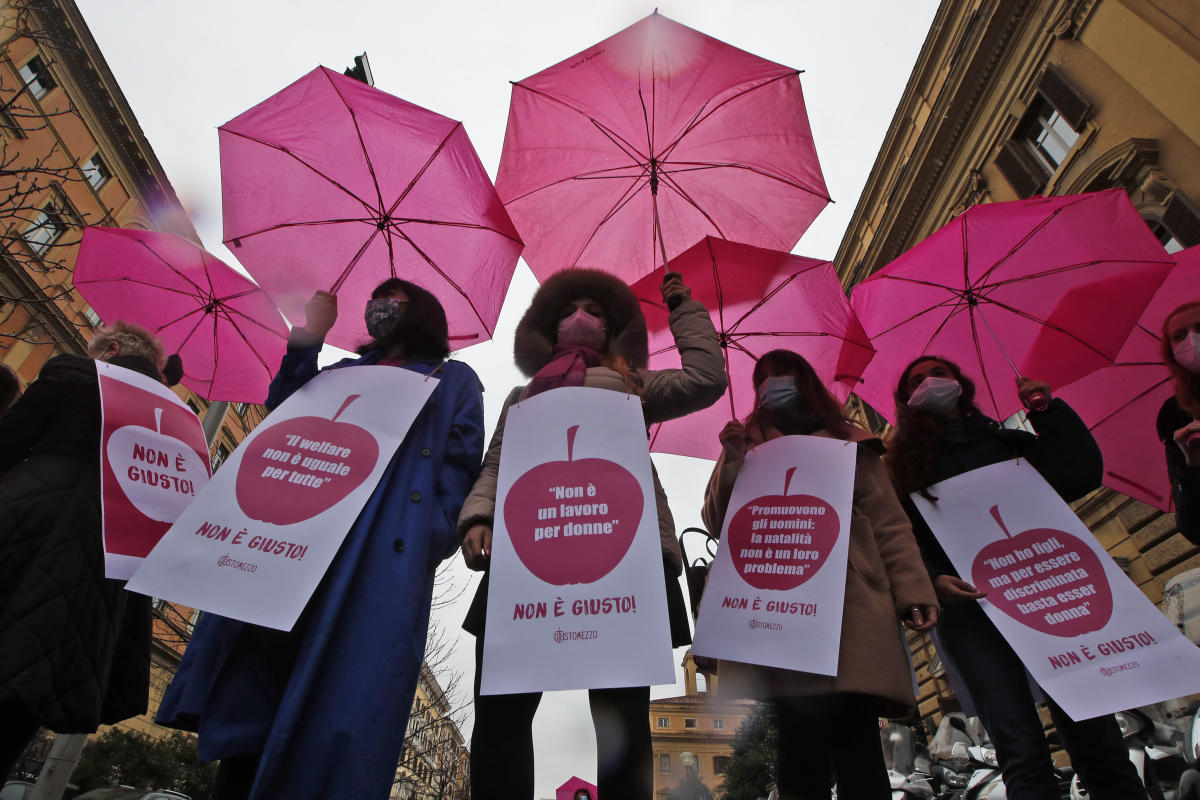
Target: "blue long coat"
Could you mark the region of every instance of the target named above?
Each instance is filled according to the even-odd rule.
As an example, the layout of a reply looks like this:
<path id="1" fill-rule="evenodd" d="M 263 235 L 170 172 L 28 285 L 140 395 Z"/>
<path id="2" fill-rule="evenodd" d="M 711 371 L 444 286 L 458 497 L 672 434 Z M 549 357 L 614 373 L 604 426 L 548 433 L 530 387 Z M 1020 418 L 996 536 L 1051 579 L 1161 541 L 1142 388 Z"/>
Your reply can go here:
<path id="1" fill-rule="evenodd" d="M 479 471 L 483 447 L 483 413 L 480 381 L 468 365 L 450 361 L 442 363 L 416 363 L 403 367 L 424 374 L 435 372 L 440 381 L 386 470 L 293 631 L 285 633 L 210 614 L 201 619 L 157 716 L 159 723 L 198 732 L 201 759 L 212 760 L 259 752 L 263 755 L 251 800 L 351 798 L 358 800 L 382 800 L 388 796 L 400 754 L 426 643 L 435 569 L 459 544 L 456 525 L 459 510 Z M 273 408 L 317 374 L 317 348 L 290 348 L 270 389 L 267 405 Z M 380 354 L 370 353 L 358 359 L 347 359 L 329 368 L 376 363 Z"/>

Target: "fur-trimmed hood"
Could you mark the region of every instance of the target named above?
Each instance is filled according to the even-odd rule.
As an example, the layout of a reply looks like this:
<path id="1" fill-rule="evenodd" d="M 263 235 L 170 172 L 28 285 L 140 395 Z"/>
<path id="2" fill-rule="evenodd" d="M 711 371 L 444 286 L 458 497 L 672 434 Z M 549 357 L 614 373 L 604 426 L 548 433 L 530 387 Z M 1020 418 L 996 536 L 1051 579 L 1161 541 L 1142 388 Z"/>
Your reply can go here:
<path id="1" fill-rule="evenodd" d="M 514 358 L 517 367 L 527 376 L 532 376 L 551 360 L 559 319 L 559 313 L 563 305 L 577 298 L 584 297 L 594 300 L 604 308 L 608 321 L 610 349 L 624 358 L 629 367 L 636 370 L 646 368 L 648 361 L 648 337 L 645 319 L 635 295 L 626 284 L 614 276 L 599 270 L 578 268 L 564 270 L 551 275 L 535 294 L 515 333 Z"/>

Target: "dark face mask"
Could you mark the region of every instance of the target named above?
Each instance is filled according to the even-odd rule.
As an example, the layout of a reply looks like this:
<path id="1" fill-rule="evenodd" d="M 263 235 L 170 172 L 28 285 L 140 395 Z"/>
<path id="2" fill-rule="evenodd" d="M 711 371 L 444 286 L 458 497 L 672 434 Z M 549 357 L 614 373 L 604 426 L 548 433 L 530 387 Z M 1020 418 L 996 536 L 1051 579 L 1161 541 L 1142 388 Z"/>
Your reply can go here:
<path id="1" fill-rule="evenodd" d="M 369 300 L 365 306 L 364 317 L 368 334 L 376 341 L 380 340 L 393 330 L 405 313 L 407 303 L 397 298 L 382 298 Z"/>

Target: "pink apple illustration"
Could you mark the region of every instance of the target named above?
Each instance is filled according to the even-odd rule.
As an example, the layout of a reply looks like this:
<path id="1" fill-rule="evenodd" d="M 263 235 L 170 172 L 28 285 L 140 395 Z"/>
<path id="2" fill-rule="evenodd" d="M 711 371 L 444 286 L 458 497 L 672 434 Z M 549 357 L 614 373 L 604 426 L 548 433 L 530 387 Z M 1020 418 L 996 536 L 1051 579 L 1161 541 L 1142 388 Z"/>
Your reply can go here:
<path id="1" fill-rule="evenodd" d="M 736 570 L 747 583 L 758 589 L 787 590 L 802 585 L 816 574 L 827 559 L 837 541 L 841 521 L 832 506 L 822 499 L 808 495 L 789 495 L 790 484 L 796 470 L 794 466 L 786 471 L 783 494 L 761 496 L 742 506 L 730 521 L 726 536 Z M 807 566 L 798 574 L 747 571 L 748 565 L 762 563 L 778 564 L 784 566 Z M 764 541 L 779 534 L 802 534 L 812 538 L 806 543 L 777 543 Z M 803 508 L 812 513 L 754 514 L 755 507 Z M 790 557 L 764 557 L 767 549 L 785 553 Z M 769 524 L 756 530 L 753 525 L 757 521 L 767 520 Z M 796 551 L 805 551 L 805 557 L 798 559 L 792 557 Z M 764 542 L 754 542 L 755 535 L 762 535 Z M 777 523 L 778 527 L 771 527 L 770 522 Z"/>
<path id="2" fill-rule="evenodd" d="M 155 428 L 130 424 L 116 429 L 108 438 L 106 453 L 110 466 L 122 491 L 134 507 L 148 518 L 160 522 L 173 523 L 208 479 L 207 465 L 191 447 L 182 441 L 161 432 L 164 408 L 154 408 Z"/>
<path id="3" fill-rule="evenodd" d="M 1102 564 L 1095 552 L 1077 537 L 1064 531 L 1048 528 L 1029 529 L 1013 537 L 1007 529 L 996 505 L 989 511 L 1007 538 L 994 541 L 979 551 L 972 565 L 972 581 L 979 590 L 987 593 L 986 600 L 1017 621 L 1042 633 L 1064 637 L 1072 637 L 1100 630 L 1109 622 L 1113 606 L 1111 589 Z M 1047 583 L 1045 588 L 1035 592 L 1016 592 L 1018 588 L 1040 581 Z M 1053 580 L 1068 573 L 1076 573 L 1076 577 L 1064 583 Z M 1045 565 L 1039 572 L 1037 565 Z"/>
<path id="4" fill-rule="evenodd" d="M 252 519 L 277 525 L 288 525 L 309 519 L 333 507 L 367 479 L 379 459 L 379 446 L 374 435 L 360 426 L 336 420 L 361 394 L 348 396 L 331 419 L 310 416 L 287 419 L 263 431 L 248 444 L 238 469 L 235 487 L 237 501 L 242 511 Z"/>
<path id="5" fill-rule="evenodd" d="M 574 459 L 574 441 L 580 425 L 567 429 L 567 460 L 543 463 L 527 471 L 510 488 L 503 509 L 505 523 L 518 558 L 535 576 L 553 585 L 591 583 L 610 573 L 628 552 L 640 522 L 645 502 L 640 485 L 633 475 L 615 462 L 597 458 Z"/>

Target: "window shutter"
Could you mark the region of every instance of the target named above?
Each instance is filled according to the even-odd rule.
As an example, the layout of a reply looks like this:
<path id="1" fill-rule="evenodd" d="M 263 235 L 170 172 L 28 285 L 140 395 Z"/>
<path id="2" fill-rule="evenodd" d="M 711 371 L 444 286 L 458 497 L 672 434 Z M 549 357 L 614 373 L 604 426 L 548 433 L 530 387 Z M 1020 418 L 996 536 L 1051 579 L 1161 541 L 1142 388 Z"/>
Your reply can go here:
<path id="1" fill-rule="evenodd" d="M 1075 131 L 1079 132 L 1092 104 L 1068 82 L 1062 72 L 1053 65 L 1048 65 L 1037 90 L 1050 102 L 1063 118 Z"/>
<path id="2" fill-rule="evenodd" d="M 1040 190 L 1048 176 L 1043 168 L 1028 151 L 1027 145 L 1019 139 L 1011 139 L 1005 143 L 995 161 L 997 167 L 1016 192 L 1020 198 L 1030 197 Z"/>
<path id="3" fill-rule="evenodd" d="M 1200 217 L 1190 207 L 1185 200 L 1176 194 L 1167 205 L 1162 218 L 1163 224 L 1171 233 L 1185 248 L 1200 244 Z"/>

